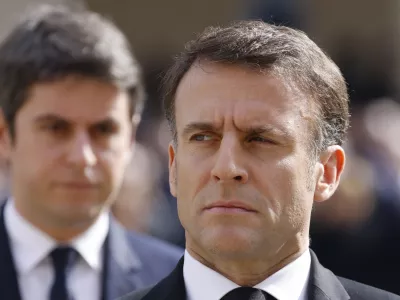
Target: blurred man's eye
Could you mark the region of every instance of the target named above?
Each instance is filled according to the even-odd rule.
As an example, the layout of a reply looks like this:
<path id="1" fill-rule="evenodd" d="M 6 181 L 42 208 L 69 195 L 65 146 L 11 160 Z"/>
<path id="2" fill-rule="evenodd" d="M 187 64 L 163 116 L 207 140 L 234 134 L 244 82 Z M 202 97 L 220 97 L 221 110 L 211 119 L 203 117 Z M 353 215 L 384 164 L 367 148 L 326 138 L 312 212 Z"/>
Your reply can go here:
<path id="1" fill-rule="evenodd" d="M 102 122 L 104 123 L 97 124 L 92 128 L 92 132 L 96 135 L 106 136 L 111 135 L 117 132 L 118 132 L 118 126 L 112 122 Z"/>
<path id="2" fill-rule="evenodd" d="M 60 121 L 55 121 L 57 122 L 46 123 L 48 124 L 43 124 L 42 128 L 47 131 L 58 134 L 63 133 L 67 133 L 69 129 L 68 123 Z"/>

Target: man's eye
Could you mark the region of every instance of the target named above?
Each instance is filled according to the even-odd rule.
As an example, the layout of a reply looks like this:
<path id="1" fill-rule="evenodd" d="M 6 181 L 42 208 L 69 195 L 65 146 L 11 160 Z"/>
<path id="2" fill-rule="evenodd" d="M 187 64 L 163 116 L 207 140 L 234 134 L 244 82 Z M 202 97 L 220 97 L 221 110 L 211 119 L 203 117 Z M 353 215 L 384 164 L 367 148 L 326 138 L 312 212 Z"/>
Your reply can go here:
<path id="1" fill-rule="evenodd" d="M 108 137 L 113 135 L 117 133 L 119 129 L 118 125 L 112 122 L 102 122 L 91 127 L 90 130 L 91 134 L 96 137 Z"/>
<path id="2" fill-rule="evenodd" d="M 193 135 L 190 139 L 192 141 L 199 141 L 197 142 L 205 141 L 209 141 L 213 138 L 212 137 L 211 135 L 203 134 L 195 134 L 197 135 Z"/>
<path id="3" fill-rule="evenodd" d="M 276 144 L 276 143 L 269 139 L 267 139 L 261 136 L 254 136 L 249 138 L 249 142 L 263 143 Z"/>
<path id="4" fill-rule="evenodd" d="M 67 130 L 68 128 L 67 124 L 65 124 L 61 122 L 55 122 L 57 123 L 53 123 L 45 125 L 44 128 L 46 130 L 54 132 L 62 132 Z"/>
<path id="5" fill-rule="evenodd" d="M 101 124 L 97 126 L 96 129 L 97 132 L 103 134 L 110 134 L 114 132 L 115 132 L 115 130 L 114 126 L 113 126 L 109 124 Z"/>

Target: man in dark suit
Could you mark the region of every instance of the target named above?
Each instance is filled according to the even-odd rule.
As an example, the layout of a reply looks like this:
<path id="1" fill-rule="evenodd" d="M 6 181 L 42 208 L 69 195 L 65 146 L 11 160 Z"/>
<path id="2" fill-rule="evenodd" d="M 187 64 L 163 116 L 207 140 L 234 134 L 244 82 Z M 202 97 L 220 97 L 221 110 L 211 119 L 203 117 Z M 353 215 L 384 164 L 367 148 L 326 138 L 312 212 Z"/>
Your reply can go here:
<path id="1" fill-rule="evenodd" d="M 345 82 L 337 66 L 302 32 L 282 26 L 273 26 L 260 21 L 244 21 L 223 28 L 211 26 L 187 45 L 166 76 L 165 104 L 166 114 L 175 137 L 169 147 L 170 190 L 177 199 L 179 216 L 186 233 L 186 250 L 183 258 L 171 274 L 152 288 L 129 295 L 125 299 L 161 300 L 274 299 L 283 300 L 374 299 L 400 299 L 396 295 L 338 277 L 320 265 L 314 253 L 309 250 L 309 227 L 313 201 L 327 201 L 338 186 L 345 162 L 345 152 L 341 146 L 349 125 L 348 96 Z"/>
<path id="2" fill-rule="evenodd" d="M 118 191 L 135 142 L 135 131 L 140 119 L 144 98 L 139 66 L 131 54 L 125 37 L 114 25 L 95 13 L 83 11 L 71 12 L 64 8 L 45 6 L 36 10 L 19 23 L 0 45 L 0 150 L 9 162 L 11 178 L 11 196 L 0 209 L 0 299 L 25 300 L 32 299 L 65 300 L 112 300 L 138 288 L 158 282 L 174 268 L 183 251 L 155 239 L 128 232 L 110 216 L 109 209 Z"/>

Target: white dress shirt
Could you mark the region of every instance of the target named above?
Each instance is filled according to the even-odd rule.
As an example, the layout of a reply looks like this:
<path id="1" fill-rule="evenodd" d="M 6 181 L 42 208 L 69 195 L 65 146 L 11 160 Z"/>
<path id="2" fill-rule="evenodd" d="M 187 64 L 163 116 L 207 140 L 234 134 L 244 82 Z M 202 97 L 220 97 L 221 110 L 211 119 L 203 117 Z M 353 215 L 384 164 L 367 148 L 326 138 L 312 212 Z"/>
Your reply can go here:
<path id="1" fill-rule="evenodd" d="M 308 249 L 298 258 L 254 287 L 265 291 L 279 300 L 307 300 L 307 287 L 311 265 L 311 257 Z M 204 265 L 195 259 L 185 250 L 183 272 L 188 300 L 219 300 L 230 291 L 240 286 L 231 281 L 220 274 Z"/>
<path id="2" fill-rule="evenodd" d="M 57 246 L 57 242 L 25 220 L 17 211 L 12 200 L 6 203 L 5 212 L 5 224 L 10 240 L 10 245 L 13 256 L 18 278 L 20 293 L 23 300 L 44 300 L 48 299 L 54 276 L 53 266 L 49 256 L 50 252 Z M 68 274 L 67 283 L 67 287 L 74 300 L 99 300 L 102 286 L 101 279 L 103 256 L 102 248 L 108 232 L 109 226 L 109 217 L 108 213 L 104 213 L 98 219 L 87 231 L 75 239 L 69 244 L 80 254 L 80 258 L 76 262 Z"/>

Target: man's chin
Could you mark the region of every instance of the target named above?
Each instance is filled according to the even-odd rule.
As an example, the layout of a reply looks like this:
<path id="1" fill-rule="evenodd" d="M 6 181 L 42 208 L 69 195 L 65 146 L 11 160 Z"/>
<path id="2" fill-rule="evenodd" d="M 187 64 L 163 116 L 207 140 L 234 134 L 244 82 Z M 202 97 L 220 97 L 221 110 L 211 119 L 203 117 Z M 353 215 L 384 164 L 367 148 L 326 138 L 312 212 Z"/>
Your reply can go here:
<path id="1" fill-rule="evenodd" d="M 102 207 L 92 204 L 86 203 L 79 204 L 75 203 L 72 205 L 62 205 L 54 211 L 54 215 L 58 216 L 60 220 L 64 220 L 65 223 L 81 223 L 90 222 L 98 217 L 102 210 Z"/>
<path id="2" fill-rule="evenodd" d="M 253 236 L 248 231 L 238 230 L 229 230 L 225 231 L 215 230 L 207 236 L 203 236 L 204 242 L 213 253 L 220 255 L 236 257 L 242 255 L 248 255 L 248 253 L 256 244 Z"/>

